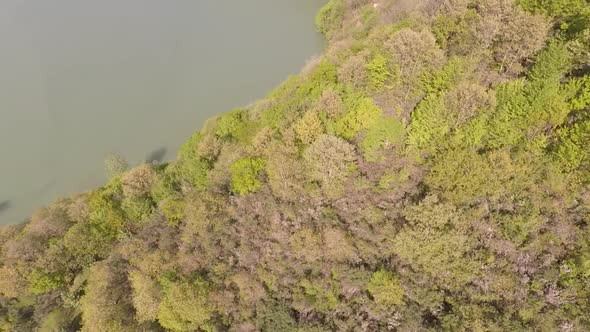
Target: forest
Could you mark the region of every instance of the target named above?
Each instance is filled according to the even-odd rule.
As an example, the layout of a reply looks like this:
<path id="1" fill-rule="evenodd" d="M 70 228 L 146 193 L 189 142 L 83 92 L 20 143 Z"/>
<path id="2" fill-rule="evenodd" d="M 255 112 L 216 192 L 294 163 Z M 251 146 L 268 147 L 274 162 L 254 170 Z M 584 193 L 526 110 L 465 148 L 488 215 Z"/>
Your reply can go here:
<path id="1" fill-rule="evenodd" d="M 353 331 L 590 331 L 590 34 L 590 2 L 583 0 L 331 0 L 318 13 L 315 24 L 328 43 L 324 52 L 258 102 L 211 119 L 180 148 L 176 159 L 167 163 L 146 163 L 129 168 L 123 159 L 112 155 L 106 163 L 109 180 L 104 187 L 60 200 L 35 212 L 27 223 L 0 228 L 0 331 L 285 331 L 300 332 Z"/>

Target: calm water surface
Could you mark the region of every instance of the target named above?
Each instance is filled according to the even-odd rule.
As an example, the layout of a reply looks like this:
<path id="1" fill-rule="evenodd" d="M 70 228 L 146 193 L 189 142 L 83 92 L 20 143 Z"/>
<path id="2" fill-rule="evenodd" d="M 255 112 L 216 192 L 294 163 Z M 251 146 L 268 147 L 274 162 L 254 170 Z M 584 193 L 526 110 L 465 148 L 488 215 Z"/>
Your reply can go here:
<path id="1" fill-rule="evenodd" d="M 313 17 L 324 1 L 318 0 L 56 0 L 0 0 L 0 224 L 20 222 L 35 209 L 61 196 L 83 191 L 104 183 L 103 160 L 105 154 L 112 151 L 123 155 L 132 163 L 138 163 L 155 150 L 166 151 L 164 158 L 173 158 L 180 144 L 212 116 L 258 99 L 290 74 L 297 72 L 311 56 L 321 52 L 322 42 L 313 25 Z"/>

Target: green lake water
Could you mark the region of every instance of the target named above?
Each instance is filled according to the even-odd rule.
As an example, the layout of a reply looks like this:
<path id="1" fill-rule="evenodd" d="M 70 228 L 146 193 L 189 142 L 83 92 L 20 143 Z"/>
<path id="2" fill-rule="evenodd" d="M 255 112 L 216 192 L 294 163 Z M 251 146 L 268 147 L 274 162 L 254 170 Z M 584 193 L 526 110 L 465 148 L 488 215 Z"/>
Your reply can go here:
<path id="1" fill-rule="evenodd" d="M 291 74 L 297 73 L 309 58 L 321 52 L 323 44 L 313 25 L 314 15 L 324 2 L 319 0 L 118 0 L 83 1 L 76 0 L 1 0 L 0 5 L 0 154 L 0 224 L 21 222 L 37 208 L 60 197 L 88 190 L 104 183 L 103 158 L 110 151 L 124 156 L 132 164 L 137 164 L 155 151 L 164 159 L 173 159 L 179 146 L 210 117 L 257 100 Z"/>

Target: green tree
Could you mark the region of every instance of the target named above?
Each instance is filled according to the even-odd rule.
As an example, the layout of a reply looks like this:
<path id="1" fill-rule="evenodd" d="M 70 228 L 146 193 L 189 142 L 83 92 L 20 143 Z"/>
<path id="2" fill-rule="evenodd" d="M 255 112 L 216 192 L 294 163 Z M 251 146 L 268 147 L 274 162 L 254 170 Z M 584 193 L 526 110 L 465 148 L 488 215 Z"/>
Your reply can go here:
<path id="1" fill-rule="evenodd" d="M 344 0 L 330 0 L 325 6 L 321 8 L 315 19 L 317 29 L 329 39 L 333 34 L 341 25 L 344 13 Z"/>
<path id="2" fill-rule="evenodd" d="M 123 192 L 127 198 L 136 198 L 145 197 L 149 195 L 151 191 L 153 183 L 156 177 L 156 173 L 152 166 L 147 164 L 145 164 L 132 169 L 123 175 L 121 179 L 122 186 Z"/>
<path id="3" fill-rule="evenodd" d="M 214 312 L 209 297 L 210 286 L 204 280 L 198 279 L 194 280 L 186 280 L 174 282 L 169 281 L 163 282 L 163 297 L 158 310 L 158 322 L 165 328 L 174 331 L 181 331 L 210 330 L 209 322 Z"/>
<path id="4" fill-rule="evenodd" d="M 361 144 L 365 159 L 369 161 L 379 161 L 380 155 L 379 153 L 382 149 L 387 148 L 400 143 L 403 139 L 404 133 L 404 125 L 396 118 L 389 116 L 384 116 L 368 128 L 365 136 Z"/>
<path id="5" fill-rule="evenodd" d="M 259 178 L 261 172 L 265 167 L 265 161 L 260 158 L 244 158 L 234 162 L 230 168 L 232 191 L 240 195 L 246 195 L 256 191 L 261 187 L 262 183 Z"/>
<path id="6" fill-rule="evenodd" d="M 80 307 L 82 314 L 83 332 L 89 331 L 141 331 L 134 318 L 134 311 L 129 294 L 130 290 L 126 279 L 126 275 L 114 269 L 104 262 L 92 267 L 88 272 L 88 280 L 84 295 L 80 301 Z"/>
<path id="7" fill-rule="evenodd" d="M 136 319 L 140 322 L 151 321 L 155 321 L 157 318 L 161 297 L 161 290 L 157 282 L 139 271 L 132 271 L 129 275 L 129 279 L 133 290 L 132 299 L 136 314 Z"/>
<path id="8" fill-rule="evenodd" d="M 398 278 L 393 274 L 384 270 L 380 270 L 372 274 L 370 281 L 367 285 L 367 289 L 377 304 L 384 307 L 396 306 L 403 303 L 404 291 Z"/>
<path id="9" fill-rule="evenodd" d="M 301 119 L 296 123 L 294 128 L 298 138 L 302 143 L 306 144 L 310 144 L 318 137 L 323 133 L 324 129 L 321 121 L 317 113 L 313 110 L 305 113 Z"/>
<path id="10" fill-rule="evenodd" d="M 246 115 L 244 111 L 239 109 L 223 115 L 218 119 L 216 128 L 215 133 L 218 137 L 226 139 L 235 139 L 240 136 L 240 132 L 244 130 L 246 125 L 244 119 Z"/>
<path id="11" fill-rule="evenodd" d="M 377 54 L 367 65 L 367 69 L 369 73 L 370 87 L 372 90 L 379 91 L 386 87 L 386 83 L 391 79 L 394 78 L 394 74 L 390 70 L 387 58 L 386 58 L 381 54 Z"/>
<path id="12" fill-rule="evenodd" d="M 327 135 L 322 135 L 311 145 L 304 151 L 303 157 L 309 171 L 308 175 L 311 180 L 319 182 L 328 192 L 337 193 L 343 182 L 355 167 L 355 155 L 354 146 L 339 138 Z"/>
<path id="13" fill-rule="evenodd" d="M 346 139 L 352 139 L 358 134 L 360 130 L 368 128 L 376 122 L 382 114 L 382 110 L 376 105 L 371 98 L 366 97 L 352 100 L 350 102 L 350 110 L 341 118 L 336 122 L 333 128 L 336 134 Z"/>
<path id="14" fill-rule="evenodd" d="M 472 248 L 471 240 L 468 235 L 468 226 L 454 206 L 440 202 L 436 196 L 430 196 L 418 205 L 409 207 L 404 211 L 407 223 L 395 238 L 393 246 L 394 252 L 418 273 L 423 273 L 430 277 L 438 286 L 457 291 L 472 279 L 477 271 L 477 262 L 470 259 L 467 255 Z"/>
<path id="15" fill-rule="evenodd" d="M 123 174 L 129 167 L 128 163 L 122 156 L 113 153 L 109 153 L 105 158 L 104 163 L 105 167 L 105 171 L 108 179 L 110 179 L 116 176 Z"/>
<path id="16" fill-rule="evenodd" d="M 64 286 L 64 281 L 62 276 L 58 274 L 49 274 L 44 271 L 40 269 L 35 269 L 29 276 L 29 280 L 30 284 L 29 289 L 31 293 L 37 295 L 46 293 L 60 288 Z"/>

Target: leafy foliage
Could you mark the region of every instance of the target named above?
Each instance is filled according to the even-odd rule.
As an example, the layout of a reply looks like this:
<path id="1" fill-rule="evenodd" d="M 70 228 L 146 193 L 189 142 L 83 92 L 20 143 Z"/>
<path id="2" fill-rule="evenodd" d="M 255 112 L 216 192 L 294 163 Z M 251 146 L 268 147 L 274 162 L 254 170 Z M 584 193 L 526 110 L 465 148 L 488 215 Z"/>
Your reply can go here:
<path id="1" fill-rule="evenodd" d="M 344 0 L 330 0 L 325 6 L 321 8 L 315 19 L 317 29 L 329 39 L 333 34 L 339 27 L 342 21 L 344 13 Z"/>
<path id="2" fill-rule="evenodd" d="M 197 279 L 192 281 L 184 281 L 174 282 L 166 281 L 163 285 L 163 298 L 158 311 L 158 320 L 163 327 L 173 331 L 185 331 L 201 329 L 208 330 L 208 322 L 212 314 L 212 310 L 208 298 L 208 286 L 206 282 Z"/>
<path id="3" fill-rule="evenodd" d="M 105 165 L 105 170 L 108 180 L 116 176 L 123 174 L 129 167 L 128 163 L 122 156 L 115 154 L 110 153 L 106 156 L 104 161 Z"/>
<path id="4" fill-rule="evenodd" d="M 382 114 L 382 112 L 375 104 L 371 98 L 354 98 L 348 101 L 349 105 L 349 111 L 340 119 L 336 122 L 333 128 L 336 134 L 346 139 L 351 139 L 357 135 L 361 129 L 365 129 L 374 124 Z"/>
<path id="5" fill-rule="evenodd" d="M 36 212 L 26 224 L 0 227 L 0 330 L 19 331 L 325 331 L 585 331 L 590 329 L 590 236 L 588 230 L 590 211 L 590 80 L 588 74 L 590 15 L 588 4 L 578 0 L 406 1 L 356 1 L 331 0 L 317 16 L 318 28 L 329 38 L 325 55 L 309 63 L 300 75 L 290 77 L 262 101 L 212 119 L 180 148 L 177 159 L 165 165 L 140 165 L 131 169 L 116 166 L 106 186 L 50 204 Z"/>
<path id="6" fill-rule="evenodd" d="M 386 271 L 381 270 L 374 273 L 373 274 L 367 286 L 368 291 L 379 305 L 386 307 L 394 306 L 402 304 L 404 292 L 398 279 L 392 274 Z"/>
<path id="7" fill-rule="evenodd" d="M 237 161 L 232 165 L 230 170 L 231 174 L 231 178 L 232 190 L 239 195 L 245 195 L 249 193 L 257 191 L 261 186 L 262 184 L 259 179 L 259 175 L 265 166 L 265 160 L 258 158 L 245 158 Z"/>
<path id="8" fill-rule="evenodd" d="M 398 144 L 403 140 L 404 132 L 404 125 L 397 119 L 390 116 L 385 116 L 377 121 L 370 127 L 368 128 L 365 136 L 361 144 L 362 149 L 366 160 L 371 161 L 379 160 L 379 152 L 383 149 L 389 148 L 393 145 Z"/>

